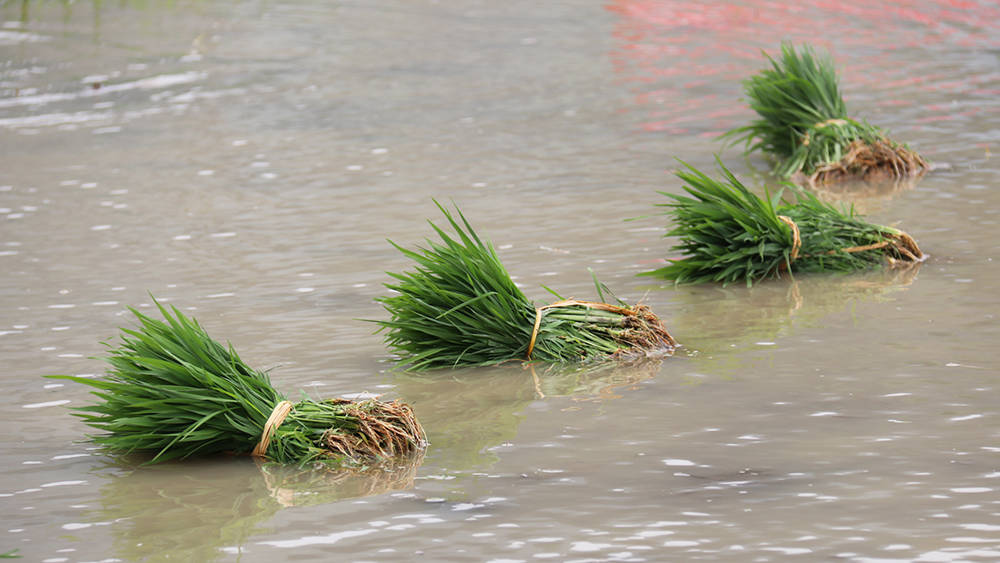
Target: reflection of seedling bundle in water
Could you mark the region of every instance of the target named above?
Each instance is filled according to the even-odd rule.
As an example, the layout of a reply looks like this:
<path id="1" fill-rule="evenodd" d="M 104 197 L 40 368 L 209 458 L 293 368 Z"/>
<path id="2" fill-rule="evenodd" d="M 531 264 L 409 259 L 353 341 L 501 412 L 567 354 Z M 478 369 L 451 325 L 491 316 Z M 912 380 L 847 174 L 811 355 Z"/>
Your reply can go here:
<path id="1" fill-rule="evenodd" d="M 696 335 L 689 344 L 696 351 L 691 360 L 699 363 L 699 370 L 715 372 L 736 370 L 748 360 L 744 355 L 732 353 L 745 348 L 761 349 L 760 342 L 777 342 L 806 330 L 828 327 L 831 316 L 846 313 L 853 315 L 859 306 L 890 302 L 913 283 L 921 265 L 916 263 L 912 267 L 874 270 L 843 276 L 812 276 L 795 279 L 786 284 L 758 284 L 750 288 L 712 285 L 686 286 L 676 291 L 678 311 L 673 323 L 688 334 Z"/>
<path id="2" fill-rule="evenodd" d="M 623 390 L 655 377 L 662 366 L 662 358 L 654 358 L 646 361 L 625 364 L 617 363 L 606 363 L 583 366 L 549 366 L 544 370 L 536 372 L 532 363 L 527 366 L 531 370 L 537 398 L 569 397 L 574 401 L 582 402 L 599 401 L 620 398 Z"/>
<path id="3" fill-rule="evenodd" d="M 246 459 L 224 464 L 209 460 L 194 460 L 182 465 L 173 464 L 139 467 L 119 467 L 101 488 L 99 507 L 86 511 L 87 520 L 116 523 L 111 529 L 116 557 L 129 561 L 193 561 L 204 562 L 231 557 L 233 550 L 241 550 L 251 538 L 267 532 L 267 522 L 285 508 L 324 504 L 413 488 L 415 473 L 422 460 L 422 452 L 409 456 L 400 456 L 371 468 L 305 469 L 274 463 L 250 463 Z"/>
<path id="4" fill-rule="evenodd" d="M 867 208 L 877 207 L 881 200 L 887 200 L 913 188 L 918 180 L 919 176 L 910 176 L 906 177 L 884 178 L 871 178 L 864 180 L 847 180 L 843 182 L 822 184 L 810 184 L 808 188 L 822 200 L 829 203 L 844 203 L 850 205 L 863 212 Z"/>
<path id="5" fill-rule="evenodd" d="M 784 200 L 781 191 L 769 198 L 762 198 L 752 193 L 720 162 L 725 182 L 713 179 L 692 167 L 677 172 L 677 176 L 685 182 L 684 189 L 690 196 L 662 193 L 675 201 L 663 205 L 676 224 L 665 236 L 678 236 L 681 242 L 672 248 L 686 255 L 657 270 L 646 273 L 683 283 L 720 282 L 725 283 L 744 282 L 749 285 L 758 280 L 779 277 L 784 271 L 807 272 L 850 271 L 868 268 L 887 262 L 892 265 L 914 263 L 924 258 L 913 238 L 900 230 L 866 222 L 851 210 L 843 211 L 802 190 L 797 191 L 798 200 L 794 203 Z"/>
<path id="6" fill-rule="evenodd" d="M 538 400 L 556 401 L 553 408 L 568 408 L 570 402 L 604 401 L 618 398 L 627 389 L 655 377 L 664 362 L 662 358 L 638 362 L 604 362 L 586 365 L 572 364 L 547 364 L 536 372 L 534 363 L 527 364 L 524 369 L 512 366 L 416 373 L 410 372 L 397 372 L 392 382 L 397 389 L 419 411 L 430 442 L 428 460 L 432 465 L 452 471 L 482 470 L 500 459 L 495 447 L 517 439 L 520 424 L 527 416 L 528 406 Z"/>
<path id="7" fill-rule="evenodd" d="M 397 456 L 374 466 L 341 468 L 334 470 L 306 470 L 293 466 L 267 462 L 257 463 L 271 497 L 283 507 L 318 505 L 345 499 L 371 496 L 413 488 L 417 470 L 423 462 L 424 450 L 420 449 L 409 455 Z"/>
<path id="8" fill-rule="evenodd" d="M 749 125 L 729 131 L 726 136 L 745 141 L 748 153 L 759 149 L 776 157 L 775 173 L 784 179 L 801 172 L 812 183 L 820 183 L 854 177 L 863 178 L 876 174 L 898 177 L 924 173 L 930 166 L 919 154 L 893 141 L 878 127 L 850 118 L 839 90 L 838 79 L 831 60 L 827 57 L 818 57 L 809 46 L 803 46 L 798 52 L 791 44 L 783 44 L 779 61 L 766 55 L 772 66 L 744 81 L 745 92 L 752 108 L 761 117 Z"/>
<path id="9" fill-rule="evenodd" d="M 386 285 L 395 295 L 378 299 L 393 318 L 378 323 L 388 331 L 386 341 L 409 368 L 415 370 L 466 365 L 491 365 L 510 360 L 536 359 L 549 362 L 595 361 L 609 359 L 627 359 L 672 352 L 676 344 L 656 315 L 645 305 L 629 305 L 621 301 L 616 305 L 559 298 L 559 302 L 538 307 L 525 296 L 509 276 L 490 243 L 480 239 L 459 210 L 461 222 L 438 204 L 458 238 L 453 238 L 431 222 L 442 243 L 428 241 L 429 247 L 411 251 L 392 244 L 419 265 L 412 273 L 389 273 L 398 282 Z M 602 287 L 598 284 L 599 297 L 603 298 Z"/>
<path id="10" fill-rule="evenodd" d="M 156 303 L 166 322 L 154 319 L 131 309 L 142 325 L 136 330 L 122 329 L 121 346 L 111 349 L 107 361 L 111 366 L 105 379 L 56 376 L 94 387 L 102 403 L 77 409 L 84 422 L 107 433 L 94 436 L 93 440 L 116 453 L 154 453 L 151 462 L 224 452 L 249 453 L 280 462 L 308 463 L 315 461 L 363 463 L 372 458 L 406 454 L 423 446 L 423 432 L 408 406 L 399 402 L 306 399 L 294 404 L 272 387 L 268 374 L 246 366 L 231 346 L 226 347 L 213 340 L 196 321 Z"/>

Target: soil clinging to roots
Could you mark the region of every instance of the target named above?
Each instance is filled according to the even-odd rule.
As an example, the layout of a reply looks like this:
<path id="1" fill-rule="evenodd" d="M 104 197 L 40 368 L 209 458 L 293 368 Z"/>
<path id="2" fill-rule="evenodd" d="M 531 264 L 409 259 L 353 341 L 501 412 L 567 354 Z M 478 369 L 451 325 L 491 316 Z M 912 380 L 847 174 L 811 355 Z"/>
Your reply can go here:
<path id="1" fill-rule="evenodd" d="M 678 347 L 678 343 L 669 333 L 661 320 L 647 305 L 637 304 L 624 309 L 625 321 L 625 329 L 619 336 L 619 341 L 622 345 L 622 349 L 617 352 L 613 357 L 624 360 L 637 359 L 648 357 L 658 357 L 671 354 Z"/>
<path id="2" fill-rule="evenodd" d="M 345 413 L 354 423 L 350 429 L 346 427 L 332 428 L 324 434 L 322 441 L 328 451 L 353 460 L 377 458 L 386 458 L 411 453 L 421 448 L 426 441 L 425 432 L 408 405 L 399 401 L 385 402 L 374 400 L 367 400 L 356 403 L 345 399 L 336 399 L 347 407 Z"/>
<path id="3" fill-rule="evenodd" d="M 853 179 L 866 180 L 884 178 L 903 178 L 923 175 L 930 167 L 929 163 L 917 153 L 909 148 L 883 137 L 871 142 L 860 139 L 856 139 L 849 144 L 845 155 L 838 161 L 820 166 L 808 177 L 810 184 L 824 184 Z"/>

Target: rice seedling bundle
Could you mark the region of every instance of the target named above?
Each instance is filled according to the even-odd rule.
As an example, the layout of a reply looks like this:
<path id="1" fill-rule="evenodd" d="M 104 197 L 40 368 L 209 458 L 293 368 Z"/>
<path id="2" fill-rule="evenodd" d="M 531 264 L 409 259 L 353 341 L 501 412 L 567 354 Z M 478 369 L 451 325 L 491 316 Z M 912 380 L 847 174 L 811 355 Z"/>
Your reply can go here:
<path id="1" fill-rule="evenodd" d="M 827 56 L 819 56 L 807 45 L 798 50 L 785 42 L 781 47 L 781 58 L 776 60 L 765 54 L 772 66 L 744 81 L 745 94 L 759 118 L 749 125 L 731 130 L 725 134 L 736 142 L 744 141 L 747 153 L 760 150 L 777 158 L 774 170 L 776 175 L 785 179 L 801 172 L 813 184 L 874 175 L 902 177 L 924 173 L 930 166 L 919 154 L 892 140 L 877 126 L 850 118 L 839 89 L 838 78 L 831 59 Z"/>
<path id="2" fill-rule="evenodd" d="M 566 299 L 553 292 L 559 301 L 538 307 L 517 287 L 500 261 L 491 243 L 480 239 L 459 209 L 456 216 L 437 203 L 454 232 L 454 237 L 430 222 L 441 242 L 429 241 L 427 247 L 410 250 L 389 242 L 418 265 L 412 272 L 388 273 L 396 281 L 385 285 L 395 294 L 378 299 L 391 316 L 390 320 L 377 322 L 386 332 L 386 342 L 399 356 L 403 364 L 411 370 L 491 365 L 507 361 L 536 359 L 547 362 L 581 362 L 634 358 L 671 353 L 677 345 L 657 316 L 646 305 L 613 304 Z M 597 284 L 599 298 L 603 300 L 602 286 Z"/>
<path id="3" fill-rule="evenodd" d="M 853 208 L 840 209 L 821 201 L 811 193 L 796 189 L 797 201 L 784 200 L 782 192 L 762 198 L 750 192 L 720 161 L 724 182 L 711 178 L 691 166 L 677 172 L 687 196 L 660 192 L 674 201 L 659 205 L 667 208 L 666 214 L 672 217 L 675 225 L 664 236 L 679 237 L 680 241 L 672 250 L 680 251 L 684 256 L 655 271 L 644 273 L 683 283 L 720 282 L 724 284 L 743 282 L 749 285 L 758 280 L 780 277 L 784 272 L 842 272 L 870 268 L 886 263 L 893 265 L 920 262 L 923 255 L 913 238 L 898 229 L 870 223 L 854 213 Z"/>
<path id="4" fill-rule="evenodd" d="M 136 329 L 121 329 L 120 346 L 110 348 L 106 361 L 110 366 L 104 379 L 93 379 L 74 376 L 49 376 L 94 387 L 100 403 L 75 409 L 85 423 L 105 433 L 92 436 L 93 441 L 118 454 L 153 454 L 150 463 L 222 452 L 245 453 L 283 463 L 322 462 L 360 464 L 375 458 L 405 454 L 422 448 L 425 436 L 410 407 L 397 401 L 385 402 L 374 399 L 355 401 L 345 399 L 289 401 L 272 386 L 268 374 L 245 365 L 231 345 L 226 347 L 211 338 L 196 320 L 156 302 L 164 322 L 130 309 L 141 325 Z"/>

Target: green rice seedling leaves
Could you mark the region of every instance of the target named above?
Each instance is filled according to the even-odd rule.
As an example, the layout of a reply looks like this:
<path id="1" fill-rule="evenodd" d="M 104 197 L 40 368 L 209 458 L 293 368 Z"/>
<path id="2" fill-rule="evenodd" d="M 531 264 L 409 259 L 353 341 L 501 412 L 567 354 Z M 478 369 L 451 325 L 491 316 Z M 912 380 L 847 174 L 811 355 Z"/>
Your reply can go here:
<path id="1" fill-rule="evenodd" d="M 850 118 L 839 89 L 839 81 L 831 59 L 827 56 L 820 56 L 808 45 L 797 49 L 789 43 L 782 43 L 780 58 L 776 60 L 765 54 L 771 66 L 744 81 L 744 89 L 751 107 L 759 116 L 751 124 L 731 130 L 724 135 L 736 142 L 744 142 L 747 154 L 759 150 L 776 158 L 774 173 L 783 179 L 801 173 L 812 183 L 822 183 L 849 178 L 863 178 L 876 174 L 898 177 L 921 174 L 929 168 L 929 164 L 917 153 L 889 139 L 881 129 L 868 123 Z"/>
<path id="2" fill-rule="evenodd" d="M 93 394 L 101 400 L 96 404 L 75 409 L 85 423 L 103 432 L 90 438 L 115 454 L 151 454 L 150 463 L 225 452 L 240 454 L 252 452 L 277 462 L 307 464 L 313 462 L 362 463 L 371 458 L 408 453 L 422 447 L 425 434 L 408 406 L 398 402 L 305 399 L 293 405 L 271 385 L 268 373 L 248 367 L 231 346 L 224 346 L 210 337 L 196 320 L 156 302 L 162 321 L 130 309 L 140 323 L 137 329 L 121 329 L 119 346 L 108 345 L 106 361 L 110 366 L 104 378 L 94 379 L 75 376 L 48 376 L 73 381 L 94 388 Z M 269 422 L 280 405 L 286 418 Z"/>
<path id="3" fill-rule="evenodd" d="M 793 202 L 787 201 L 780 192 L 763 198 L 751 192 L 719 161 L 723 179 L 717 180 L 686 164 L 676 175 L 684 182 L 685 195 L 659 192 L 673 201 L 658 206 L 665 207 L 674 224 L 665 236 L 680 238 L 672 250 L 679 251 L 683 256 L 656 270 L 644 273 L 681 283 L 719 282 L 725 284 L 741 282 L 749 285 L 759 280 L 781 277 L 785 272 L 844 272 L 874 267 L 887 262 L 892 264 L 922 261 L 923 255 L 912 238 L 900 230 L 867 222 L 850 209 L 842 210 L 821 201 L 809 192 L 791 186 L 798 199 Z"/>
<path id="4" fill-rule="evenodd" d="M 644 305 L 610 304 L 561 299 L 555 303 L 538 307 L 517 287 L 499 259 L 491 243 L 480 238 L 459 209 L 453 214 L 435 201 L 454 234 L 430 223 L 439 240 L 427 240 L 427 247 L 409 250 L 389 241 L 416 264 L 414 271 L 388 274 L 396 281 L 385 285 L 394 294 L 378 299 L 390 315 L 390 320 L 377 322 L 386 332 L 386 342 L 409 370 L 491 365 L 512 360 L 536 359 L 547 362 L 574 362 L 632 358 L 673 352 L 676 344 L 659 319 Z"/>

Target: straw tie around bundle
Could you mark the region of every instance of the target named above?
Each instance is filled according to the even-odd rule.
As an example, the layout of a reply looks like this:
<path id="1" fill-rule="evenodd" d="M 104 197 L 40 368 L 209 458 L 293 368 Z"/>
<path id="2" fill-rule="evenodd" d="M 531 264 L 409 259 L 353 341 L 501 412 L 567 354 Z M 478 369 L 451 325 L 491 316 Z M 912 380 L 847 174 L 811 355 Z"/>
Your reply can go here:
<path id="1" fill-rule="evenodd" d="M 798 257 L 801 246 L 801 235 L 797 224 L 792 219 L 787 216 L 781 215 L 777 215 L 777 218 L 787 225 L 788 225 L 792 232 L 793 238 L 793 242 L 789 257 L 790 261 L 795 261 Z"/>
<path id="2" fill-rule="evenodd" d="M 293 402 L 285 400 L 278 403 L 273 410 L 266 422 L 259 442 L 255 447 L 251 454 L 255 457 L 265 457 L 273 435 L 276 430 L 282 423 L 293 408 Z"/>
<path id="3" fill-rule="evenodd" d="M 869 244 L 828 250 L 826 254 L 831 255 L 839 252 L 854 253 L 880 249 L 885 248 L 891 245 L 895 251 L 901 254 L 910 262 L 922 260 L 923 255 L 914 239 L 904 231 L 898 231 L 885 240 Z M 791 218 L 778 214 L 777 218 L 787 225 L 791 229 L 793 237 L 792 247 L 789 254 L 789 260 L 793 262 L 799 257 L 799 252 L 802 244 L 799 227 Z M 894 260 L 890 256 L 889 260 Z"/>
<path id="4" fill-rule="evenodd" d="M 563 307 L 580 306 L 587 308 L 593 308 L 603 310 L 614 311 L 621 310 L 621 307 L 615 307 L 604 303 L 577 301 L 578 300 L 568 299 L 535 308 L 535 319 L 525 359 L 530 360 L 538 334 L 542 319 L 546 310 Z"/>
<path id="5" fill-rule="evenodd" d="M 812 131 L 824 128 L 825 127 L 833 125 L 847 125 L 849 124 L 848 120 L 839 118 L 833 118 L 817 123 L 807 130 L 803 136 L 802 143 L 803 146 L 808 146 L 810 142 Z"/>
<path id="6" fill-rule="evenodd" d="M 532 354 L 545 311 L 553 309 L 578 306 L 588 309 L 603 310 L 627 317 L 633 317 L 637 315 L 637 311 L 641 310 L 639 305 L 634 309 L 629 307 L 617 306 L 600 302 L 583 301 L 572 299 L 566 299 L 550 304 L 535 308 L 535 319 L 526 356 L 526 360 L 531 360 Z M 662 324 L 658 327 L 662 329 L 661 338 L 671 346 L 676 347 L 677 343 Z"/>
<path id="7" fill-rule="evenodd" d="M 820 128 L 824 127 L 828 125 L 844 125 L 848 123 L 845 119 L 837 118 L 832 118 L 825 121 L 816 124 L 813 128 Z"/>

